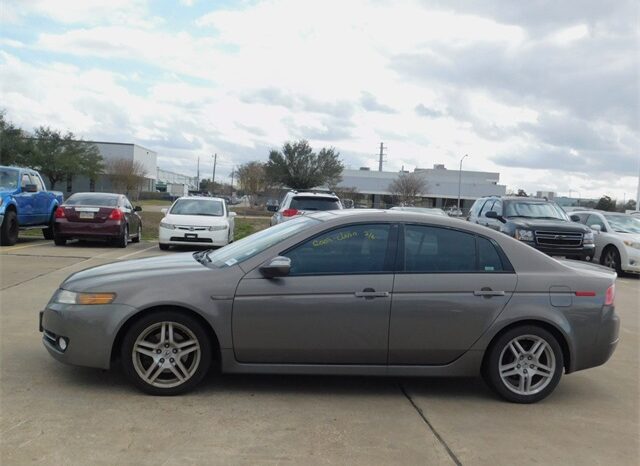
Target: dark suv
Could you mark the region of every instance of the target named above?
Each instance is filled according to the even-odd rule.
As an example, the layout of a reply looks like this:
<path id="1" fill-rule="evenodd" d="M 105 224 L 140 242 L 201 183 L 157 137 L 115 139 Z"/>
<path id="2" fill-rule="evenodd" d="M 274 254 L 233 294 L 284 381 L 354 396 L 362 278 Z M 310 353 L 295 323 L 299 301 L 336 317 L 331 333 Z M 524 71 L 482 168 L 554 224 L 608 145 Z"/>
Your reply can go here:
<path id="1" fill-rule="evenodd" d="M 526 243 L 543 252 L 550 255 L 590 261 L 594 255 L 595 249 L 593 232 L 588 227 L 572 222 L 563 209 L 554 202 L 538 198 L 516 197 L 485 197 L 477 200 L 471 208 L 468 220 L 495 229 Z"/>

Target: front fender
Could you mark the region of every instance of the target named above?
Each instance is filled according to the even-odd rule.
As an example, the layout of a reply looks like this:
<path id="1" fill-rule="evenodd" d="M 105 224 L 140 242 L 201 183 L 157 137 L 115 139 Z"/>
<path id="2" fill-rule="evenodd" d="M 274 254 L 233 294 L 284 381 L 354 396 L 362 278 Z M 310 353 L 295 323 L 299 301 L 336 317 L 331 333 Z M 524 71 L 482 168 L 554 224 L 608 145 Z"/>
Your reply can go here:
<path id="1" fill-rule="evenodd" d="M 2 202 L 0 206 L 0 215 L 4 215 L 8 207 L 11 206 L 17 211 L 17 206 L 15 200 L 12 196 L 3 196 L 2 198 Z"/>

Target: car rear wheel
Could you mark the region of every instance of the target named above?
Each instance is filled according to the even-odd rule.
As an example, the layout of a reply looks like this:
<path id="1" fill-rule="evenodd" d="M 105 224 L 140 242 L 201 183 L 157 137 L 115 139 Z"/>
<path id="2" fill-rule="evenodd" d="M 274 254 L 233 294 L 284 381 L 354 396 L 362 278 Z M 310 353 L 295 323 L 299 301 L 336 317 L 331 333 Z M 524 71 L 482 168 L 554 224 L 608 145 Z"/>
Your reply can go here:
<path id="1" fill-rule="evenodd" d="M 5 214 L 2 224 L 0 227 L 0 243 L 4 246 L 10 246 L 14 245 L 17 241 L 19 232 L 19 226 L 16 212 L 12 210 L 7 210 Z"/>
<path id="2" fill-rule="evenodd" d="M 621 265 L 621 260 L 620 255 L 616 247 L 612 246 L 608 246 L 603 252 L 600 260 L 601 264 L 614 270 L 619 274 L 623 273 L 622 272 Z"/>
<path id="3" fill-rule="evenodd" d="M 142 235 L 142 225 L 140 224 L 139 223 L 136 236 L 133 239 L 132 237 L 132 242 L 134 243 L 138 243 L 141 241 Z"/>
<path id="4" fill-rule="evenodd" d="M 540 327 L 528 325 L 514 328 L 501 335 L 490 347 L 485 362 L 483 373 L 486 383 L 499 395 L 508 401 L 519 403 L 533 403 L 541 400 L 548 396 L 556 387 L 562 375 L 564 364 L 562 351 L 556 338 L 548 331 Z"/>
<path id="5" fill-rule="evenodd" d="M 122 232 L 120 237 L 118 238 L 117 242 L 117 246 L 121 248 L 126 248 L 128 244 L 129 238 L 129 234 L 128 225 L 125 224 Z"/>
<path id="6" fill-rule="evenodd" d="M 54 237 L 54 244 L 57 246 L 62 246 L 66 245 L 67 239 L 59 235 L 55 234 Z"/>
<path id="7" fill-rule="evenodd" d="M 159 243 L 159 248 L 162 250 L 169 250 L 170 246 L 171 245 L 167 244 Z"/>
<path id="8" fill-rule="evenodd" d="M 121 349 L 121 356 L 124 372 L 131 382 L 146 393 L 154 395 L 178 395 L 193 389 L 204 377 L 210 368 L 212 360 L 212 348 L 210 340 L 203 326 L 194 317 L 173 311 L 163 311 L 147 315 L 135 323 L 126 333 Z"/>

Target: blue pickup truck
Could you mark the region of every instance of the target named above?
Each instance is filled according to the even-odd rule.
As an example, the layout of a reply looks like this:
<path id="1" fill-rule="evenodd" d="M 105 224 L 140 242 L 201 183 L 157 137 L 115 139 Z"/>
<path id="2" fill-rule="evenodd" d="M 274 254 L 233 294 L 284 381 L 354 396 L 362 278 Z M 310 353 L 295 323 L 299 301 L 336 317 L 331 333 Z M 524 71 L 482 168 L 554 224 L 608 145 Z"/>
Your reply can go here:
<path id="1" fill-rule="evenodd" d="M 45 239 L 53 239 L 53 227 L 54 215 L 57 208 L 63 201 L 63 196 L 61 192 L 48 191 L 39 173 L 35 170 L 24 168 L 0 166 L 0 244 L 9 246 L 16 243 L 20 229 L 42 228 Z"/>

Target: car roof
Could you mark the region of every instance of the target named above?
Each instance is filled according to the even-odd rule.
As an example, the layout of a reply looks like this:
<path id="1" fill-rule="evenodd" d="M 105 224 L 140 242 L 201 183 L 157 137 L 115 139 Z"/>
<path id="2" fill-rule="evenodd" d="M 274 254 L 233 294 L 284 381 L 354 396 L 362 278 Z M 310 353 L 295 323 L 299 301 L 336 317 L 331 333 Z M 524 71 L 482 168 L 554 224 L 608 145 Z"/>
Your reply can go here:
<path id="1" fill-rule="evenodd" d="M 332 193 L 319 192 L 305 191 L 292 191 L 288 193 L 292 195 L 292 197 L 313 197 L 332 198 L 330 199 L 338 198 L 338 196 Z"/>
<path id="2" fill-rule="evenodd" d="M 124 196 L 123 194 L 104 192 L 77 192 L 72 194 L 72 196 L 78 195 L 87 196 L 111 196 L 113 197 Z"/>
<path id="3" fill-rule="evenodd" d="M 535 197 L 515 196 L 486 196 L 479 198 L 479 200 L 486 199 L 496 199 L 514 201 L 514 200 L 521 201 L 528 201 L 544 203 L 545 202 L 553 202 L 555 201 L 542 198 Z"/>
<path id="4" fill-rule="evenodd" d="M 224 202 L 226 201 L 222 198 L 218 197 L 198 196 L 183 196 L 176 199 L 176 201 L 185 199 L 192 200 L 197 199 L 195 200 L 210 201 L 219 201 Z"/>

